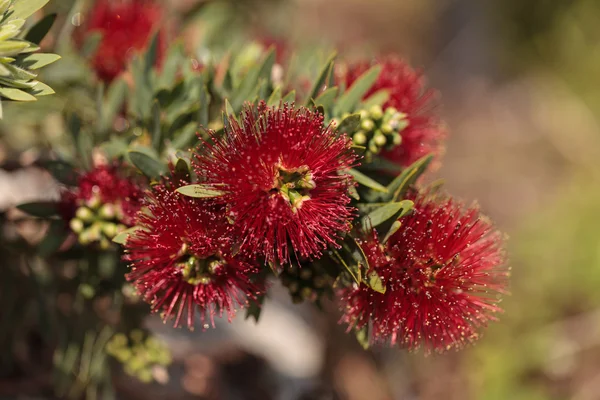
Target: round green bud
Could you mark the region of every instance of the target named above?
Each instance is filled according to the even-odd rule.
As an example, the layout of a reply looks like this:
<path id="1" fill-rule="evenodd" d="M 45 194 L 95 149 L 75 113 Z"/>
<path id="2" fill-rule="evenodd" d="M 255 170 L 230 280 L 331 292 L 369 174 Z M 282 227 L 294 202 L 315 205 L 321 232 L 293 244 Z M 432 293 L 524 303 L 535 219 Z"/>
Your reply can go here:
<path id="1" fill-rule="evenodd" d="M 102 225 L 102 230 L 105 235 L 109 238 L 111 239 L 117 235 L 118 231 L 117 225 L 111 222 L 107 222 Z"/>
<path id="2" fill-rule="evenodd" d="M 385 114 L 391 116 L 398 113 L 398 110 L 394 107 L 387 107 L 385 110 Z"/>
<path id="3" fill-rule="evenodd" d="M 363 109 L 359 111 L 359 114 L 361 118 L 361 120 L 363 120 L 369 117 L 369 115 L 368 111 Z"/>
<path id="4" fill-rule="evenodd" d="M 103 204 L 99 211 L 99 215 L 101 218 L 109 220 L 114 218 L 116 213 L 115 206 L 112 204 Z"/>
<path id="5" fill-rule="evenodd" d="M 107 250 L 110 248 L 111 244 L 109 240 L 105 237 L 102 237 L 100 240 L 99 246 L 101 250 Z"/>
<path id="6" fill-rule="evenodd" d="M 84 206 L 80 206 L 76 211 L 76 214 L 75 214 L 77 218 L 84 222 L 92 222 L 94 218 L 94 214 L 91 209 L 88 208 Z"/>
<path id="7" fill-rule="evenodd" d="M 87 200 L 86 199 L 86 204 L 89 208 L 94 209 L 96 209 L 101 206 L 102 202 L 100 196 L 97 194 L 93 194 L 91 198 Z"/>
<path id="8" fill-rule="evenodd" d="M 394 146 L 398 146 L 399 145 L 402 143 L 402 137 L 399 133 L 395 132 L 392 135 L 392 142 Z"/>
<path id="9" fill-rule="evenodd" d="M 381 129 L 380 127 L 382 133 L 387 135 L 393 132 L 393 128 L 391 124 L 387 123 L 385 123 L 381 125 Z"/>
<path id="10" fill-rule="evenodd" d="M 314 291 L 312 289 L 308 287 L 304 287 L 301 291 L 301 297 L 306 300 L 313 298 Z"/>
<path id="11" fill-rule="evenodd" d="M 73 218 L 69 223 L 69 225 L 70 227 L 73 232 L 78 234 L 82 232 L 84 228 L 84 224 L 83 221 L 77 218 Z"/>
<path id="12" fill-rule="evenodd" d="M 361 120 L 361 129 L 365 130 L 366 131 L 370 131 L 374 129 L 375 125 L 373 121 L 373 120 L 366 118 L 368 119 Z"/>
<path id="13" fill-rule="evenodd" d="M 305 267 L 300 269 L 300 275 L 301 279 L 306 280 L 308 280 L 312 275 L 312 271 L 307 267 Z"/>
<path id="14" fill-rule="evenodd" d="M 368 150 L 373 154 L 378 154 L 380 149 L 379 148 L 379 147 L 374 140 L 373 138 L 371 141 L 370 139 L 368 146 Z"/>
<path id="15" fill-rule="evenodd" d="M 362 131 L 357 131 L 353 136 L 352 138 L 354 143 L 358 145 L 362 145 L 366 143 L 367 142 L 367 138 L 366 134 Z"/>
<path id="16" fill-rule="evenodd" d="M 381 106 L 377 105 L 373 105 L 369 110 L 370 117 L 374 120 L 380 120 L 383 116 L 384 114 L 382 109 Z"/>
<path id="17" fill-rule="evenodd" d="M 379 131 L 376 131 L 375 136 L 374 134 L 373 140 L 377 146 L 382 147 L 386 144 L 387 140 L 386 136 Z"/>
<path id="18" fill-rule="evenodd" d="M 79 291 L 84 298 L 89 300 L 89 299 L 93 298 L 95 294 L 95 290 L 91 285 L 87 284 L 81 284 L 79 287 Z"/>

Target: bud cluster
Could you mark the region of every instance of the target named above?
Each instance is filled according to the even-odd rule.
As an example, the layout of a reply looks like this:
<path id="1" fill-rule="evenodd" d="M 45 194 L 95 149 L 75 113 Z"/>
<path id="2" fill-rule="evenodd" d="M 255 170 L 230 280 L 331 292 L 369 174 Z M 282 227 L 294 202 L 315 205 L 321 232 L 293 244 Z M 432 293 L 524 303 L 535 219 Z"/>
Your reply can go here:
<path id="1" fill-rule="evenodd" d="M 167 346 L 161 342 L 155 337 L 147 335 L 139 329 L 130 332 L 129 336 L 122 333 L 115 334 L 106 346 L 106 352 L 123 364 L 124 370 L 128 375 L 138 378 L 140 381 L 148 383 L 157 379 L 158 371 L 164 371 L 165 367 L 171 364 L 172 358 Z"/>
<path id="2" fill-rule="evenodd" d="M 70 220 L 69 224 L 72 231 L 78 235 L 79 242 L 83 245 L 88 245 L 96 242 L 102 250 L 110 247 L 111 240 L 119 233 L 125 230 L 126 226 L 120 222 L 125 218 L 122 208 L 119 203 L 109 203 L 103 202 L 99 194 L 95 193 L 87 200 L 80 199 L 75 213 L 75 217 Z"/>
<path id="3" fill-rule="evenodd" d="M 393 107 L 387 107 L 384 111 L 380 105 L 375 105 L 366 110 L 360 110 L 361 119 L 359 129 L 351 136 L 354 144 L 367 147 L 365 155 L 367 162 L 371 161 L 373 156 L 380 153 L 383 150 L 390 150 L 402 143 L 402 137 L 400 132 L 408 126 L 407 115 L 398 111 Z"/>
<path id="4" fill-rule="evenodd" d="M 321 298 L 332 294 L 332 286 L 335 280 L 320 263 L 305 263 L 300 266 L 293 264 L 285 267 L 280 274 L 280 279 L 283 285 L 288 289 L 294 303 L 301 303 L 306 300 L 313 302 L 319 302 Z"/>

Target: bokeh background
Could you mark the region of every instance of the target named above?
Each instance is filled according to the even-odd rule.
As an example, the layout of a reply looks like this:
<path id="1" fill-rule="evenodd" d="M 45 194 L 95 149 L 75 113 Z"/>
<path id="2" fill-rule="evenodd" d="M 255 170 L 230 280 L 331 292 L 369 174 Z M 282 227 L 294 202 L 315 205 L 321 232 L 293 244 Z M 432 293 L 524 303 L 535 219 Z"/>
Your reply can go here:
<path id="1" fill-rule="evenodd" d="M 338 326 L 335 311 L 324 316 L 309 307 L 293 307 L 283 291 L 268 304 L 260 326 L 241 320 L 204 332 L 173 331 L 151 317 L 147 322 L 171 347 L 175 359 L 166 384 L 143 385 L 123 375 L 114 377 L 121 399 L 326 399 L 375 400 L 402 399 L 519 400 L 600 399 L 600 145 L 600 2 L 594 0 L 278 0 L 200 1 L 194 0 L 163 0 L 173 14 L 186 14 L 185 43 L 193 50 L 208 45 L 222 48 L 255 35 L 274 38 L 302 48 L 337 47 L 346 58 L 397 52 L 426 74 L 429 84 L 441 92 L 440 110 L 450 133 L 442 168 L 435 175 L 445 179 L 448 190 L 459 197 L 479 199 L 482 208 L 507 233 L 512 270 L 511 296 L 504 301 L 505 312 L 474 347 L 433 357 L 391 349 L 375 348 L 366 352 Z M 36 103 L 7 107 L 0 128 L 0 207 L 9 214 L 13 205 L 53 188 L 46 178 L 33 164 L 40 151 L 65 142 L 54 115 L 76 99 L 63 97 L 59 95 Z M 32 364 L 33 355 L 26 349 L 18 349 L 25 374 L 0 379 L 0 398 L 38 398 L 47 383 L 46 371 Z M 73 1 L 55 0 L 48 6 L 66 18 Z M 37 107 L 47 107 L 43 119 L 31 120 Z M 63 78 L 55 69 L 46 80 L 57 82 Z M 78 66 L 62 63 L 63 72 Z"/>

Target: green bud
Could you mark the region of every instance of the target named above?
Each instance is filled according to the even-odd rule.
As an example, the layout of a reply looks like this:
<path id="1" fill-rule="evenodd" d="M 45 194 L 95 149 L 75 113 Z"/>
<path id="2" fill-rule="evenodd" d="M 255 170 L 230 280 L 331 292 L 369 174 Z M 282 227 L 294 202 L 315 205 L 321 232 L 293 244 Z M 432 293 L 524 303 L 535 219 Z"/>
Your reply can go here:
<path id="1" fill-rule="evenodd" d="M 399 133 L 395 132 L 392 135 L 392 142 L 394 146 L 398 146 L 399 145 L 402 143 L 402 137 Z"/>
<path id="2" fill-rule="evenodd" d="M 368 111 L 363 109 L 364 110 L 360 110 L 359 112 L 361 119 L 362 120 L 363 120 L 369 117 L 369 115 Z"/>
<path id="3" fill-rule="evenodd" d="M 81 294 L 85 299 L 89 299 L 93 298 L 95 294 L 95 290 L 91 285 L 87 284 L 81 284 L 79 287 L 79 291 Z"/>
<path id="4" fill-rule="evenodd" d="M 353 136 L 352 138 L 354 143 L 358 145 L 362 145 L 366 143 L 367 139 L 367 137 L 363 131 L 357 131 Z"/>
<path id="5" fill-rule="evenodd" d="M 101 218 L 108 220 L 110 220 L 114 218 L 116 213 L 115 206 L 112 204 L 103 204 L 98 213 Z"/>
<path id="6" fill-rule="evenodd" d="M 370 108 L 369 112 L 370 116 L 373 120 L 379 120 L 384 117 L 383 116 L 384 114 L 382 109 L 381 106 L 378 105 L 374 105 Z"/>
<path id="7" fill-rule="evenodd" d="M 314 291 L 310 288 L 308 287 L 304 287 L 301 291 L 301 296 L 304 300 L 308 300 L 313 298 Z"/>
<path id="8" fill-rule="evenodd" d="M 392 116 L 398 113 L 398 110 L 394 107 L 387 107 L 385 110 L 385 114 L 391 116 Z"/>
<path id="9" fill-rule="evenodd" d="M 102 225 L 102 230 L 105 235 L 109 238 L 111 239 L 113 238 L 117 235 L 118 231 L 117 225 L 113 223 L 107 222 Z"/>
<path id="10" fill-rule="evenodd" d="M 150 369 L 146 368 L 139 371 L 138 371 L 137 375 L 136 375 L 139 380 L 145 383 L 149 383 L 153 381 L 152 373 Z"/>
<path id="11" fill-rule="evenodd" d="M 111 243 L 110 242 L 106 237 L 102 237 L 100 240 L 99 246 L 101 250 L 107 250 L 111 247 Z"/>
<path id="12" fill-rule="evenodd" d="M 76 211 L 76 217 L 82 221 L 85 222 L 92 222 L 94 218 L 94 213 L 88 208 L 84 206 L 80 206 Z"/>
<path id="13" fill-rule="evenodd" d="M 370 131 L 374 129 L 375 125 L 373 121 L 373 120 L 367 118 L 363 120 L 361 120 L 361 128 L 366 131 Z"/>
<path id="14" fill-rule="evenodd" d="M 87 231 L 89 235 L 90 241 L 99 241 L 102 236 L 102 223 L 100 222 L 94 222 L 87 230 Z"/>
<path id="15" fill-rule="evenodd" d="M 391 133 L 393 132 L 393 128 L 390 123 L 385 123 L 381 125 L 381 132 L 386 135 Z"/>
<path id="16" fill-rule="evenodd" d="M 127 345 L 128 341 L 128 340 L 125 334 L 121 333 L 118 333 L 114 335 L 111 341 L 111 343 L 113 343 L 117 346 L 122 347 Z"/>
<path id="17" fill-rule="evenodd" d="M 373 140 L 377 146 L 382 147 L 386 144 L 387 140 L 386 136 L 379 131 L 376 131 L 375 136 L 374 134 Z"/>
<path id="18" fill-rule="evenodd" d="M 91 198 L 86 201 L 86 205 L 90 208 L 92 209 L 96 209 L 101 206 L 102 202 L 100 196 L 97 194 L 93 194 Z"/>
<path id="19" fill-rule="evenodd" d="M 144 337 L 144 333 L 142 330 L 138 329 L 133 329 L 135 330 L 132 330 L 129 336 L 134 343 L 141 343 Z"/>
<path id="20" fill-rule="evenodd" d="M 373 154 L 378 154 L 380 149 L 379 148 L 379 147 L 374 140 L 373 138 L 371 141 L 370 139 L 368 146 L 368 150 Z"/>
<path id="21" fill-rule="evenodd" d="M 118 350 L 114 355 L 114 356 L 118 361 L 122 363 L 126 363 L 129 359 L 130 360 L 133 355 L 131 350 L 127 348 L 125 348 Z"/>
<path id="22" fill-rule="evenodd" d="M 69 223 L 69 225 L 70 227 L 73 232 L 78 234 L 82 232 L 84 228 L 84 224 L 83 221 L 77 218 L 73 218 Z"/>

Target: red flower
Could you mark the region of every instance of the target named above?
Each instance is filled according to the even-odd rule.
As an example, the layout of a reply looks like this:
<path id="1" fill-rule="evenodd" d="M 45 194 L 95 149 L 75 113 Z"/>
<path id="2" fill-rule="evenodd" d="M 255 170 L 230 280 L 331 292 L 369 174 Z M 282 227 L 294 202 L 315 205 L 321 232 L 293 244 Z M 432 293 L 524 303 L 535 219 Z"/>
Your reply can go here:
<path id="1" fill-rule="evenodd" d="M 351 141 L 345 136 L 337 136 L 330 127 L 323 127 L 323 116 L 304 108 L 296 110 L 286 104 L 283 108 L 269 108 L 262 102 L 258 107 L 247 107 L 243 113 L 241 124 L 231 119 L 231 125 L 222 138 L 214 138 L 215 144 L 206 143 L 199 151 L 196 161 L 197 175 L 205 177 L 208 185 L 213 185 L 226 193 L 223 197 L 235 233 L 240 243 L 240 251 L 248 255 L 263 256 L 267 261 L 290 262 L 290 252 L 301 258 L 318 258 L 327 246 L 335 243 L 340 234 L 349 230 L 353 212 L 349 204 L 348 187 L 353 184 L 350 177 L 340 172 L 352 166 L 356 159 L 351 149 Z"/>
<path id="2" fill-rule="evenodd" d="M 343 321 L 361 328 L 371 320 L 373 341 L 390 341 L 412 349 L 422 346 L 427 350 L 443 351 L 455 347 L 460 347 L 477 339 L 479 328 L 496 319 L 495 314 L 501 310 L 498 305 L 500 294 L 505 292 L 508 275 L 500 232 L 493 229 L 491 223 L 474 208 L 465 209 L 450 198 L 440 203 L 423 197 L 416 200 L 414 213 L 402 219 L 402 227 L 390 237 L 385 245 L 380 244 L 375 233 L 369 235 L 361 242 L 370 264 L 386 285 L 385 295 L 376 292 L 364 285 L 344 290 L 342 296 L 347 305 Z"/>
<path id="3" fill-rule="evenodd" d="M 97 202 L 99 206 L 103 204 L 111 204 L 117 206 L 120 222 L 127 226 L 132 226 L 136 213 L 141 208 L 142 189 L 138 183 L 131 179 L 120 175 L 118 165 L 106 166 L 100 166 L 80 176 L 79 181 L 78 190 L 76 194 L 78 205 Z"/>
<path id="4" fill-rule="evenodd" d="M 98 32 L 102 34 L 102 39 L 93 57 L 92 63 L 98 77 L 103 81 L 110 82 L 125 69 L 133 52 L 143 50 L 147 45 L 151 36 L 160 22 L 163 12 L 157 4 L 150 0 L 97 0 L 90 12 L 83 31 L 77 36 L 78 42 L 82 43 L 84 38 L 90 34 Z M 164 38 L 162 34 L 159 38 L 159 60 L 164 50 Z"/>
<path id="5" fill-rule="evenodd" d="M 250 279 L 258 271 L 257 267 L 232 254 L 231 228 L 224 215 L 222 207 L 209 201 L 186 197 L 176 192 L 170 183 L 155 186 L 147 202 L 148 212 L 140 212 L 137 225 L 142 227 L 129 237 L 125 245 L 127 254 L 123 258 L 131 264 L 132 271 L 126 276 L 128 280 L 133 281 L 142 297 L 151 304 L 153 311 L 164 310 L 164 320 L 175 316 L 175 327 L 180 326 L 183 320 L 193 330 L 195 309 L 200 310 L 201 322 L 206 329 L 205 321 L 208 317 L 214 327 L 214 316 L 226 312 L 230 320 L 235 314 L 235 305 L 245 306 L 248 298 L 254 298 L 261 293 L 261 288 Z"/>
<path id="6" fill-rule="evenodd" d="M 389 90 L 390 96 L 387 102 L 383 105 L 384 109 L 392 107 L 405 114 L 409 125 L 400 132 L 402 139 L 401 144 L 390 150 L 381 153 L 384 157 L 405 167 L 410 165 L 425 155 L 433 153 L 439 156 L 443 151 L 442 142 L 445 137 L 445 132 L 441 127 L 436 117 L 431 112 L 436 91 L 425 89 L 425 84 L 421 73 L 414 70 L 400 59 L 390 55 L 376 62 L 383 67 L 377 80 L 373 86 L 364 96 L 366 98 L 378 91 L 384 89 Z M 365 61 L 351 65 L 342 77 L 348 87 L 373 65 Z"/>

